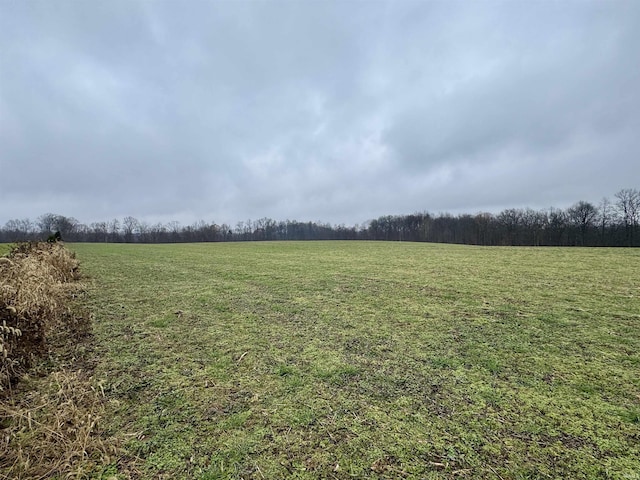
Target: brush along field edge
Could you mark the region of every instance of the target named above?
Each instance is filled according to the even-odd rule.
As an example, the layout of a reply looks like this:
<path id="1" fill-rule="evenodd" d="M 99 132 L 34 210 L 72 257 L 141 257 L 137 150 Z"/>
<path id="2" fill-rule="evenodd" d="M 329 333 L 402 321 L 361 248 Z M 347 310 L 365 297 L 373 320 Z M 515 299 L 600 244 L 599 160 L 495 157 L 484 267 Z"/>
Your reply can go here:
<path id="1" fill-rule="evenodd" d="M 116 458 L 117 450 L 114 439 L 101 438 L 99 425 L 104 415 L 104 397 L 94 383 L 91 374 L 94 359 L 90 357 L 90 332 L 89 315 L 77 308 L 74 301 L 84 290 L 79 281 L 79 263 L 72 252 L 59 243 L 25 243 L 14 246 L 6 257 L 0 258 L 0 368 L 0 458 L 0 479 L 63 478 L 85 478 L 97 475 Z"/>
<path id="2" fill-rule="evenodd" d="M 28 369 L 34 358 L 46 351 L 51 338 L 55 337 L 57 332 L 85 326 L 78 325 L 70 310 L 70 300 L 80 290 L 78 264 L 74 254 L 67 250 L 60 243 L 18 243 L 6 257 L 0 257 L 0 351 L 0 389 L 6 388 Z"/>

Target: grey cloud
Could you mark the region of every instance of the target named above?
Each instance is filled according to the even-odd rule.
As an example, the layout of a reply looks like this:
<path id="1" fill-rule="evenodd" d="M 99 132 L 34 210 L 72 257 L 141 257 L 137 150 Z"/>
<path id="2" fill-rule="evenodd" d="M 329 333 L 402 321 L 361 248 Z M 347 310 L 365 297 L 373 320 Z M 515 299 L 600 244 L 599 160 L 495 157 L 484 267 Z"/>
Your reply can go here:
<path id="1" fill-rule="evenodd" d="M 440 164 L 452 161 L 465 161 L 484 152 L 491 154 L 497 149 L 519 144 L 533 151 L 542 152 L 562 147 L 575 132 L 607 130 L 622 122 L 637 121 L 632 112 L 639 106 L 640 96 L 633 86 L 640 79 L 631 59 L 638 57 L 640 43 L 628 37 L 637 35 L 632 24 L 620 16 L 618 27 L 606 32 L 604 46 L 603 38 L 588 31 L 565 31 L 566 25 L 557 25 L 558 30 L 544 30 L 545 39 L 539 42 L 529 37 L 531 32 L 512 31 L 514 44 L 538 44 L 539 50 L 517 48 L 515 56 L 507 46 L 494 45 L 488 50 L 504 54 L 500 57 L 480 54 L 473 57 L 486 59 L 487 65 L 477 65 L 477 72 L 467 71 L 469 78 L 453 84 L 449 91 L 438 96 L 428 95 L 422 96 L 413 89 L 409 95 L 415 103 L 399 111 L 387 137 L 405 161 L 421 165 Z M 498 33 L 494 36 L 502 42 L 508 40 L 507 35 Z M 474 49 L 475 45 L 465 42 L 458 47 Z"/>
<path id="2" fill-rule="evenodd" d="M 265 216 L 356 223 L 378 215 L 426 209 L 468 211 L 524 205 L 559 205 L 613 194 L 640 173 L 637 160 L 640 97 L 639 6 L 630 2 L 532 3 L 510 2 L 187 2 L 29 2 L 0 4 L 0 168 L 5 179 L 0 195 L 0 224 L 10 218 L 56 211 L 90 221 L 131 214 L 143 218 L 203 219 L 229 222 Z"/>

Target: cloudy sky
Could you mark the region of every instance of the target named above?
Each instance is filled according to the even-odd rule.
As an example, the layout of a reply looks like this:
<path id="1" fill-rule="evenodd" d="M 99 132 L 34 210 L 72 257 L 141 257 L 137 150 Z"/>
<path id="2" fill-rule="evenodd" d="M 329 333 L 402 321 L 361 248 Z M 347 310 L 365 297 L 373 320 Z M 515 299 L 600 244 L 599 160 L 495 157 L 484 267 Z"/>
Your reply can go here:
<path id="1" fill-rule="evenodd" d="M 496 211 L 511 207 L 565 207 L 581 199 L 596 203 L 624 188 L 640 188 L 640 3 L 636 1 L 315 1 L 136 1 L 0 0 L 0 225 L 13 218 L 35 218 L 47 211 L 73 217 L 85 223 L 130 215 L 149 222 L 177 220 L 184 224 L 199 220 L 230 223 L 264 217 L 355 224 L 386 214 Z"/>

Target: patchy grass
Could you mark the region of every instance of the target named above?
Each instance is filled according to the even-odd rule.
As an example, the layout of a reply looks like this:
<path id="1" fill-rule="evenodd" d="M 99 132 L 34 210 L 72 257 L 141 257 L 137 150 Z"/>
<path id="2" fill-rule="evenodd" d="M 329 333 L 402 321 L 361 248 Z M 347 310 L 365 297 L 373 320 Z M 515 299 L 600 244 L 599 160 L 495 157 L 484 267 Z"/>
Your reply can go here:
<path id="1" fill-rule="evenodd" d="M 640 249 L 493 248 L 405 243 L 349 242 L 291 242 L 181 245 L 73 245 L 85 272 L 94 279 L 88 303 L 96 318 L 94 329 L 100 361 L 96 371 L 111 407 L 111 434 L 130 434 L 127 448 L 144 478 L 512 478 L 637 478 L 640 474 L 640 284 Z"/>

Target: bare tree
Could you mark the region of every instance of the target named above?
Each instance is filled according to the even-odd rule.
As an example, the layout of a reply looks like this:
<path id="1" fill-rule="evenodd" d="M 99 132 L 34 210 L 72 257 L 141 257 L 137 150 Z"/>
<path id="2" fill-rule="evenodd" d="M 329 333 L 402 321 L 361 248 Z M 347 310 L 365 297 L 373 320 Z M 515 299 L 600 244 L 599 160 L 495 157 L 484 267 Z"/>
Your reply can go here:
<path id="1" fill-rule="evenodd" d="M 95 222 L 90 225 L 90 227 L 93 233 L 94 238 L 98 241 L 103 242 L 108 242 L 108 226 L 107 222 Z"/>
<path id="2" fill-rule="evenodd" d="M 616 205 L 618 208 L 619 213 L 624 223 L 628 245 L 634 245 L 635 235 L 640 219 L 640 192 L 636 189 L 623 189 L 614 195 L 617 199 Z"/>
<path id="3" fill-rule="evenodd" d="M 497 217 L 498 223 L 503 227 L 506 232 L 506 244 L 513 245 L 515 244 L 518 228 L 521 224 L 522 220 L 523 212 L 517 209 L 505 209 Z"/>
<path id="4" fill-rule="evenodd" d="M 133 234 L 138 226 L 138 220 L 130 216 L 128 216 L 123 219 L 122 228 L 124 236 L 124 242 L 131 242 L 133 239 Z"/>
<path id="5" fill-rule="evenodd" d="M 614 206 L 611 201 L 608 197 L 603 197 L 599 205 L 598 209 L 599 215 L 597 220 L 600 231 L 600 243 L 604 245 L 605 243 L 605 237 L 607 228 L 610 226 L 615 219 L 615 211 Z"/>
<path id="6" fill-rule="evenodd" d="M 109 237 L 111 242 L 119 241 L 120 225 L 120 224 L 119 220 L 114 218 L 114 219 L 108 222 L 108 231 Z"/>
<path id="7" fill-rule="evenodd" d="M 49 235 L 57 230 L 63 239 L 73 236 L 79 223 L 75 218 L 51 213 L 46 213 L 37 218 L 37 225 L 39 228 L 41 233 L 45 235 Z"/>
<path id="8" fill-rule="evenodd" d="M 53 233 L 57 215 L 52 213 L 45 213 L 36 219 L 36 223 L 41 233 L 48 235 Z"/>
<path id="9" fill-rule="evenodd" d="M 542 211 L 537 211 L 527 207 L 523 212 L 522 217 L 522 225 L 526 234 L 525 243 L 538 246 L 542 243 L 543 238 L 543 234 L 548 222 L 548 218 L 546 212 Z"/>
<path id="10" fill-rule="evenodd" d="M 151 238 L 153 242 L 167 242 L 166 235 L 166 228 L 160 221 L 151 227 Z"/>
<path id="11" fill-rule="evenodd" d="M 14 219 L 7 221 L 3 229 L 3 230 L 6 235 L 6 239 L 10 241 L 22 241 L 31 239 L 36 231 L 34 223 L 28 219 Z"/>
<path id="12" fill-rule="evenodd" d="M 17 220 L 19 230 L 25 233 L 28 237 L 32 235 L 32 234 L 36 232 L 36 228 L 34 224 L 30 219 L 26 218 L 24 219 Z"/>
<path id="13" fill-rule="evenodd" d="M 143 221 L 139 221 L 137 225 L 137 232 L 139 233 L 140 237 L 140 241 L 144 242 L 148 242 L 150 238 L 150 236 L 151 228 L 147 222 Z"/>
<path id="14" fill-rule="evenodd" d="M 57 215 L 55 221 L 55 225 L 54 229 L 60 233 L 62 238 L 71 240 L 77 231 L 80 224 L 78 220 L 72 217 L 66 217 L 61 215 Z"/>
<path id="15" fill-rule="evenodd" d="M 566 244 L 567 215 L 564 210 L 554 208 L 550 208 L 548 214 L 548 226 L 550 234 L 550 240 L 551 244 L 561 246 Z"/>
<path id="16" fill-rule="evenodd" d="M 181 229 L 180 226 L 180 222 L 173 220 L 167 223 L 167 229 L 170 233 L 170 241 L 175 242 L 181 241 L 180 240 L 180 233 Z"/>
<path id="17" fill-rule="evenodd" d="M 230 225 L 224 223 L 220 226 L 220 230 L 222 234 L 223 241 L 229 241 L 233 240 L 233 232 Z"/>
<path id="18" fill-rule="evenodd" d="M 567 210 L 567 212 L 570 222 L 579 229 L 580 235 L 580 245 L 585 245 L 585 241 L 589 228 L 593 225 L 598 213 L 597 208 L 590 203 L 583 201 L 579 201 Z"/>

